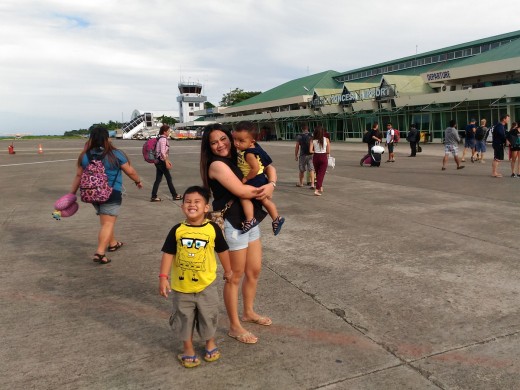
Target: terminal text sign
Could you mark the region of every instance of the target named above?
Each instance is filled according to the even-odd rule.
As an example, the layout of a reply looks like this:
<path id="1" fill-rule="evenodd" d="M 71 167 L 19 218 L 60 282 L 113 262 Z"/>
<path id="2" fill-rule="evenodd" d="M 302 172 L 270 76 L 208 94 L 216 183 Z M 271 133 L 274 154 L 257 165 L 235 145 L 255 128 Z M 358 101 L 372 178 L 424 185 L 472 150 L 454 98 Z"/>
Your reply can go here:
<path id="1" fill-rule="evenodd" d="M 320 96 L 315 96 L 312 101 L 311 104 L 316 107 L 335 104 L 346 105 L 353 103 L 357 101 L 370 100 L 378 98 L 389 98 L 395 96 L 395 88 L 385 86 L 381 87 L 368 88 L 361 90 L 339 94 Z"/>
<path id="2" fill-rule="evenodd" d="M 449 79 L 451 78 L 449 69 L 445 71 L 440 71 L 436 72 L 428 73 L 426 75 L 428 82 L 432 82 L 444 80 Z"/>

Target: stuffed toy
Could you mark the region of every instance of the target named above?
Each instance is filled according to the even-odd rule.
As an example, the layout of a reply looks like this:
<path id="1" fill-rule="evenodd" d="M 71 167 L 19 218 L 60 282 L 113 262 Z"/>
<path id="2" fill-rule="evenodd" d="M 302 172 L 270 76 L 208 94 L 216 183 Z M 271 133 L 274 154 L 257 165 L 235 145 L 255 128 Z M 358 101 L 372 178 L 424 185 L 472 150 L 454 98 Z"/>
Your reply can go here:
<path id="1" fill-rule="evenodd" d="M 54 205 L 55 209 L 51 216 L 56 220 L 61 220 L 62 217 L 69 217 L 75 214 L 79 208 L 79 204 L 77 203 L 77 199 L 76 195 L 72 193 L 68 193 L 57 200 Z"/>

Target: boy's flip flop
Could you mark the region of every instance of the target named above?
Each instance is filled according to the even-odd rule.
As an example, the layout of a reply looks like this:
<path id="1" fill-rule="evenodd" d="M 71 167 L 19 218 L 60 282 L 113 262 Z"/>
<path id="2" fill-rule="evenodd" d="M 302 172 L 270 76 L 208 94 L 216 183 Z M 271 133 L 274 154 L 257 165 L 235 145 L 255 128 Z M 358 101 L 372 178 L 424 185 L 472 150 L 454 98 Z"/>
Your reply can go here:
<path id="1" fill-rule="evenodd" d="M 205 352 L 204 360 L 207 362 L 212 362 L 217 361 L 220 357 L 221 356 L 219 351 L 217 347 L 215 349 L 209 350 L 206 349 Z"/>
<path id="2" fill-rule="evenodd" d="M 177 357 L 183 367 L 188 368 L 192 368 L 196 367 L 200 365 L 200 361 L 196 355 L 191 356 L 179 354 Z"/>

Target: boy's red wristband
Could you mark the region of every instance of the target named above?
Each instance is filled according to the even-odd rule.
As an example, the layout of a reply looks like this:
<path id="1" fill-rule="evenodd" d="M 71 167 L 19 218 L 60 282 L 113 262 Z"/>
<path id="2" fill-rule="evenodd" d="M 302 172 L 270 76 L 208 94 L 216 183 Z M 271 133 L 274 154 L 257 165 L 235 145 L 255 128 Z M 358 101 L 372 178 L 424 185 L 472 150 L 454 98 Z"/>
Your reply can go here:
<path id="1" fill-rule="evenodd" d="M 168 275 L 164 274 L 159 274 L 159 278 L 167 278 L 168 280 Z"/>

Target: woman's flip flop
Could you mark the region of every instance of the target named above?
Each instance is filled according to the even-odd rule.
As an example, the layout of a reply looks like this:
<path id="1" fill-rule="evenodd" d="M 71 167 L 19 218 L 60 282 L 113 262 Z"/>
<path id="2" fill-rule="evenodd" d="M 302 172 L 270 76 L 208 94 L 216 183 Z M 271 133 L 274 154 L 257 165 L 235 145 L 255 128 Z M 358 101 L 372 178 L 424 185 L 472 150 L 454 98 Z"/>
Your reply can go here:
<path id="1" fill-rule="evenodd" d="M 257 319 L 252 320 L 248 320 L 242 319 L 242 322 L 258 324 L 259 325 L 268 326 L 272 325 L 272 320 L 268 317 L 259 316 Z"/>
<path id="2" fill-rule="evenodd" d="M 259 341 L 258 340 L 251 332 L 247 332 L 239 335 L 233 335 L 230 333 L 228 333 L 228 336 L 240 342 L 247 344 L 255 344 Z"/>

